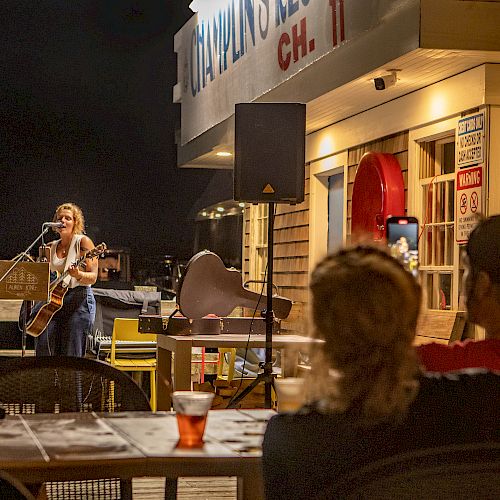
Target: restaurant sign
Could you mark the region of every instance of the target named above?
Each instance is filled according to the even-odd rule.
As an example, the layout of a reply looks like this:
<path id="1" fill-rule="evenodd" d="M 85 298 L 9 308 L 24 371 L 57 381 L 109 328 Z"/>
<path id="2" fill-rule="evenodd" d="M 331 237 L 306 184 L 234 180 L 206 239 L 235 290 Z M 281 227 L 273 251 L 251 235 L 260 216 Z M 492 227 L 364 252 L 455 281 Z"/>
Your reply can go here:
<path id="1" fill-rule="evenodd" d="M 178 54 L 178 82 L 174 89 L 174 101 L 182 103 L 182 117 L 181 144 L 183 145 L 232 115 L 236 103 L 254 101 L 334 50 L 339 50 L 350 41 L 381 26 L 391 16 L 415 3 L 411 1 L 383 0 L 375 2 L 335 0 L 207 0 L 198 2 L 201 10 L 191 18 L 175 36 L 175 50 Z M 300 101 L 300 88 L 292 99 Z"/>
<path id="2" fill-rule="evenodd" d="M 456 242 L 462 244 L 467 242 L 470 233 L 478 221 L 478 216 L 482 210 L 483 169 L 481 165 L 476 167 L 459 170 L 456 174 L 456 207 L 455 228 Z"/>

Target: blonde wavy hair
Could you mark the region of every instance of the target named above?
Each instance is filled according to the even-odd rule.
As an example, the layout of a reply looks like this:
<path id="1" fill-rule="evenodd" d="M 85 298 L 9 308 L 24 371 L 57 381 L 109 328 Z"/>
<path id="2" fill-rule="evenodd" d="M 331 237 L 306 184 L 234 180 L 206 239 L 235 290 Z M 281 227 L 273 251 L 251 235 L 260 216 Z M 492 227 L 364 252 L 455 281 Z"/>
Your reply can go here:
<path id="1" fill-rule="evenodd" d="M 350 412 L 356 416 L 360 424 L 373 424 L 392 418 L 402 417 L 418 391 L 418 363 L 412 346 L 421 302 L 421 290 L 413 276 L 383 250 L 371 247 L 359 246 L 326 257 L 313 272 L 310 286 L 313 297 L 312 305 L 314 328 L 314 336 L 325 341 L 316 357 L 312 378 L 317 377 L 313 385 L 317 390 L 313 397 L 321 399 L 327 411 Z"/>
<path id="2" fill-rule="evenodd" d="M 74 220 L 73 234 L 81 234 L 85 233 L 85 219 L 82 211 L 80 207 L 73 203 L 68 202 L 60 205 L 56 208 L 53 219 L 53 222 L 57 222 L 59 215 L 62 210 L 68 210 L 72 212 Z"/>

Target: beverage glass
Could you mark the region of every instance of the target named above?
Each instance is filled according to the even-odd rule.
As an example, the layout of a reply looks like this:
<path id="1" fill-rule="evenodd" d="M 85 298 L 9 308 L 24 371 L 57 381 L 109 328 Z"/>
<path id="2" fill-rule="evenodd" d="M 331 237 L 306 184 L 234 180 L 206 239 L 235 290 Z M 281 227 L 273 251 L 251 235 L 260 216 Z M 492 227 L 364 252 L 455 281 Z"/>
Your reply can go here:
<path id="1" fill-rule="evenodd" d="M 173 405 L 176 412 L 179 434 L 179 438 L 178 447 L 190 448 L 203 447 L 203 437 L 206 424 L 208 409 L 209 411 L 215 394 L 209 392 L 189 391 L 175 391 L 172 395 Z"/>
<path id="2" fill-rule="evenodd" d="M 305 379 L 301 378 L 289 377 L 287 378 L 283 378 L 275 379 L 275 387 L 277 395 L 278 408 L 278 412 L 282 413 L 287 412 L 293 412 L 298 410 L 303 406 L 305 399 Z"/>

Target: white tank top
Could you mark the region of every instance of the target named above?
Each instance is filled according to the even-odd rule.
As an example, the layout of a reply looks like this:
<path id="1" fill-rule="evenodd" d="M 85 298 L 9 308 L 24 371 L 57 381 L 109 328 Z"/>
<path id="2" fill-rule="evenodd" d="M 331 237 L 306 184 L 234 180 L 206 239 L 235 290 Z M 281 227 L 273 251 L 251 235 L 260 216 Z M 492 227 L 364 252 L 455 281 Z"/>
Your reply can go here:
<path id="1" fill-rule="evenodd" d="M 58 257 L 56 251 L 59 240 L 52 242 L 50 267 L 51 271 L 57 271 L 58 273 L 62 273 L 68 269 L 72 263 L 76 261 L 80 256 L 80 245 L 81 241 L 84 236 L 82 233 L 74 235 L 69 247 L 66 257 L 62 259 Z M 64 280 L 69 286 L 71 288 L 78 286 L 89 286 L 87 285 L 82 285 L 74 278 L 68 275 Z"/>

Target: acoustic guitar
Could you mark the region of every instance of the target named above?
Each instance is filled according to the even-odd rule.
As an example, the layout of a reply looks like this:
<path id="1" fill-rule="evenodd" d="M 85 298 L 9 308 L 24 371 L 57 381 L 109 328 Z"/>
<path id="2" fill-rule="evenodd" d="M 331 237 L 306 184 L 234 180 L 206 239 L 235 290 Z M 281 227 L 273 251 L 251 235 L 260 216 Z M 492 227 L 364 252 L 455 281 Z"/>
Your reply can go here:
<path id="1" fill-rule="evenodd" d="M 26 332 L 32 336 L 37 337 L 44 332 L 56 312 L 61 309 L 65 295 L 68 290 L 68 285 L 63 281 L 69 274 L 69 269 L 59 275 L 49 286 L 49 292 L 50 296 L 48 302 L 39 302 L 35 304 L 31 312 L 31 316 L 27 322 L 26 328 Z M 76 267 L 83 269 L 86 259 L 97 257 L 104 253 L 107 247 L 105 243 L 101 243 L 93 249 L 87 252 L 73 263 L 71 267 Z"/>
<path id="2" fill-rule="evenodd" d="M 220 257 L 213 253 L 205 250 L 194 255 L 188 263 L 180 283 L 177 295 L 177 303 L 183 315 L 191 319 L 200 319 L 210 314 L 214 314 L 218 316 L 227 316 L 238 306 L 260 310 L 264 310 L 267 305 L 267 296 L 245 289 L 242 284 L 242 276 L 239 271 L 232 269 L 227 269 Z M 272 304 L 274 315 L 280 319 L 286 318 L 291 310 L 292 303 L 289 299 L 277 296 L 272 296 Z"/>

